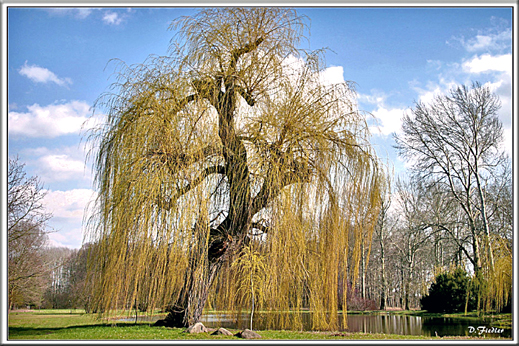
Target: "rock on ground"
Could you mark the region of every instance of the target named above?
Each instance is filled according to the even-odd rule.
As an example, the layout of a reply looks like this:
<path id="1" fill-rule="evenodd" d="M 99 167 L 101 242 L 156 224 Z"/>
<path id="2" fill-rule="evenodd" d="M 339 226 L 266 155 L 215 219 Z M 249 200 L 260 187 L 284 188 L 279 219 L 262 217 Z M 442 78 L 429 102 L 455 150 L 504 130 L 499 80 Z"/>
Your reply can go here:
<path id="1" fill-rule="evenodd" d="M 246 329 L 242 331 L 235 334 L 235 336 L 246 339 L 250 339 L 261 338 L 261 335 L 258 334 L 248 329 Z"/>
<path id="2" fill-rule="evenodd" d="M 220 328 L 222 327 L 219 328 L 211 334 L 214 335 L 234 335 L 231 332 L 224 328 Z"/>
<path id="3" fill-rule="evenodd" d="M 189 333 L 198 333 L 207 332 L 207 329 L 202 323 L 198 322 L 186 329 L 184 332 Z"/>

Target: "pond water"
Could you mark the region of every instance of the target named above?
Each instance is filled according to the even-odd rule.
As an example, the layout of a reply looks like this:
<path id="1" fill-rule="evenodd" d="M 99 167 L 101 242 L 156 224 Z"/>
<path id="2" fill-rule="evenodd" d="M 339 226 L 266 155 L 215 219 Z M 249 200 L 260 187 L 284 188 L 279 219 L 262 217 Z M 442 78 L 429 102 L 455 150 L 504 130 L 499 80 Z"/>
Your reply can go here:
<path id="1" fill-rule="evenodd" d="M 490 325 L 492 320 L 488 318 L 484 319 L 471 319 L 418 316 L 396 315 L 388 313 L 379 315 L 364 315 L 350 314 L 347 318 L 347 328 L 340 327 L 339 330 L 350 332 L 378 333 L 387 334 L 414 335 L 435 336 L 437 332 L 437 336 L 475 336 L 483 333 L 489 336 L 494 336 L 511 337 L 511 329 L 505 329 L 501 332 L 495 333 L 497 328 L 492 329 Z M 231 315 L 225 314 L 215 314 L 207 313 L 202 316 L 201 322 L 207 327 L 214 328 L 221 327 L 235 329 L 244 329 L 250 327 L 250 314 L 246 313 L 240 315 L 236 321 Z M 262 313 L 254 313 L 253 328 L 259 330 L 268 328 L 266 324 L 266 314 Z M 311 330 L 311 313 L 302 313 L 303 330 Z M 151 319 L 145 316 L 139 316 L 138 320 L 154 322 L 159 318 L 156 317 Z M 134 321 L 134 317 L 123 320 L 125 321 Z M 339 320 L 342 321 L 342 317 L 339 312 Z"/>

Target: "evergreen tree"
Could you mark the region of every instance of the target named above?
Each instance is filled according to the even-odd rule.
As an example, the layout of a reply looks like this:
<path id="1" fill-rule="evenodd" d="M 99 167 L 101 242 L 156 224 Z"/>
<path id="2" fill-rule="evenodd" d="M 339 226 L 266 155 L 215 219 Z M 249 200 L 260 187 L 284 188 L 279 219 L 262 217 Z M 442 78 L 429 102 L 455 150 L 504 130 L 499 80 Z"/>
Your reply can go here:
<path id="1" fill-rule="evenodd" d="M 435 282 L 431 286 L 428 294 L 421 299 L 421 308 L 429 312 L 442 313 L 463 312 L 467 306 L 467 312 L 476 309 L 477 296 L 473 287 L 472 281 L 463 268 L 458 267 L 451 271 L 442 273 L 436 275 Z"/>

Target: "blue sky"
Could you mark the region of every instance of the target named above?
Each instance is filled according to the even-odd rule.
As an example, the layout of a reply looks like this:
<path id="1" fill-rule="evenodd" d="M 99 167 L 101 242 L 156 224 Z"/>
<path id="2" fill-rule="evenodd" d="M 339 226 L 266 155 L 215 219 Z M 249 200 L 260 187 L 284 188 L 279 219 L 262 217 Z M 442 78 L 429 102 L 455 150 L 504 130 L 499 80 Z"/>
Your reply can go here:
<path id="1" fill-rule="evenodd" d="M 83 238 L 83 218 L 85 206 L 93 195 L 91 164 L 85 161 L 85 138 L 80 126 L 92 115 L 90 108 L 100 94 L 108 90 L 115 66 L 107 63 L 112 59 L 120 59 L 128 64 L 142 63 L 149 54 L 165 55 L 174 32 L 168 30 L 171 21 L 177 17 L 196 13 L 194 8 L 88 8 L 22 8 L 8 7 L 7 12 L 7 64 L 8 108 L 1 111 L 7 113 L 8 157 L 18 156 L 25 163 L 27 174 L 39 176 L 48 191 L 44 204 L 54 215 L 48 225 L 56 231 L 50 235 L 51 244 L 79 248 Z M 326 58 L 328 69 L 325 74 L 334 80 L 348 80 L 356 83 L 360 109 L 370 113 L 379 121 L 376 127 L 371 117 L 372 142 L 382 158 L 393 164 L 397 172 L 405 172 L 405 164 L 394 154 L 392 134 L 400 132 L 400 117 L 418 101 L 430 101 L 435 94 L 447 92 L 453 86 L 478 81 L 491 86 L 503 101 L 500 116 L 505 128 L 504 150 L 512 154 L 512 67 L 512 8 L 478 7 L 447 8 L 431 7 L 406 7 L 300 8 L 298 12 L 310 18 L 309 41 L 302 44 L 302 48 L 329 48 Z"/>

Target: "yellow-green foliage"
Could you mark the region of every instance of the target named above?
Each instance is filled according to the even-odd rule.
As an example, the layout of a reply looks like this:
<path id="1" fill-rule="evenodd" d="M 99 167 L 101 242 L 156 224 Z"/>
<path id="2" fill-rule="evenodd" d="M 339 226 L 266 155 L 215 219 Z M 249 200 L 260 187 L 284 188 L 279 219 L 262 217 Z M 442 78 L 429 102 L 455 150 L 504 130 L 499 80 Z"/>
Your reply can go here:
<path id="1" fill-rule="evenodd" d="M 500 311 L 507 303 L 512 292 L 513 254 L 510 241 L 497 235 L 492 237 L 492 243 L 494 263 L 493 268 L 490 268 L 488 259 L 484 256 L 483 276 L 485 279 L 485 289 L 483 293 L 483 301 L 484 303 L 482 307 L 486 310 L 494 309 Z"/>
<path id="2" fill-rule="evenodd" d="M 240 310 L 245 300 L 236 300 L 239 267 L 231 265 L 240 252 L 247 236 L 255 243 L 266 273 L 256 288 L 262 295 L 258 308 L 269 310 L 299 310 L 307 305 L 315 312 L 314 329 L 336 328 L 339 281 L 354 280 L 358 272 L 362 241 L 369 248 L 385 183 L 384 174 L 371 148 L 364 115 L 356 109 L 355 91 L 349 83 L 331 84 L 323 81 L 321 53 L 307 53 L 297 49 L 305 21 L 295 11 L 279 8 L 218 8 L 200 11 L 196 16 L 183 18 L 175 23 L 179 36 L 174 40 L 169 57 L 152 57 L 142 65 L 122 67 L 113 92 L 102 96 L 96 106 L 106 113 L 106 124 L 93 134 L 98 200 L 90 221 L 90 241 L 94 243 L 90 264 L 93 310 L 104 313 L 117 308 L 131 308 L 135 300 L 146 302 L 149 308 L 164 306 L 177 300 L 186 279 L 195 281 L 207 274 L 207 248 L 211 240 L 210 228 L 216 228 L 227 217 L 240 224 L 227 231 L 226 237 L 237 247 L 229 253 L 212 286 L 208 304 L 213 308 Z M 282 328 L 300 328 L 301 315 L 288 314 L 280 323 Z M 186 275 L 190 270 L 201 270 L 196 276 Z"/>
<path id="3" fill-rule="evenodd" d="M 252 245 L 249 245 L 244 247 L 238 258 L 232 263 L 231 267 L 235 267 L 237 269 L 235 282 L 236 284 L 237 301 L 238 305 L 243 307 L 248 305 L 250 302 L 251 320 L 251 331 L 253 328 L 253 322 L 254 312 L 257 308 L 258 304 L 262 302 L 265 294 L 264 290 L 267 271 L 264 261 L 264 256 L 254 249 Z"/>

